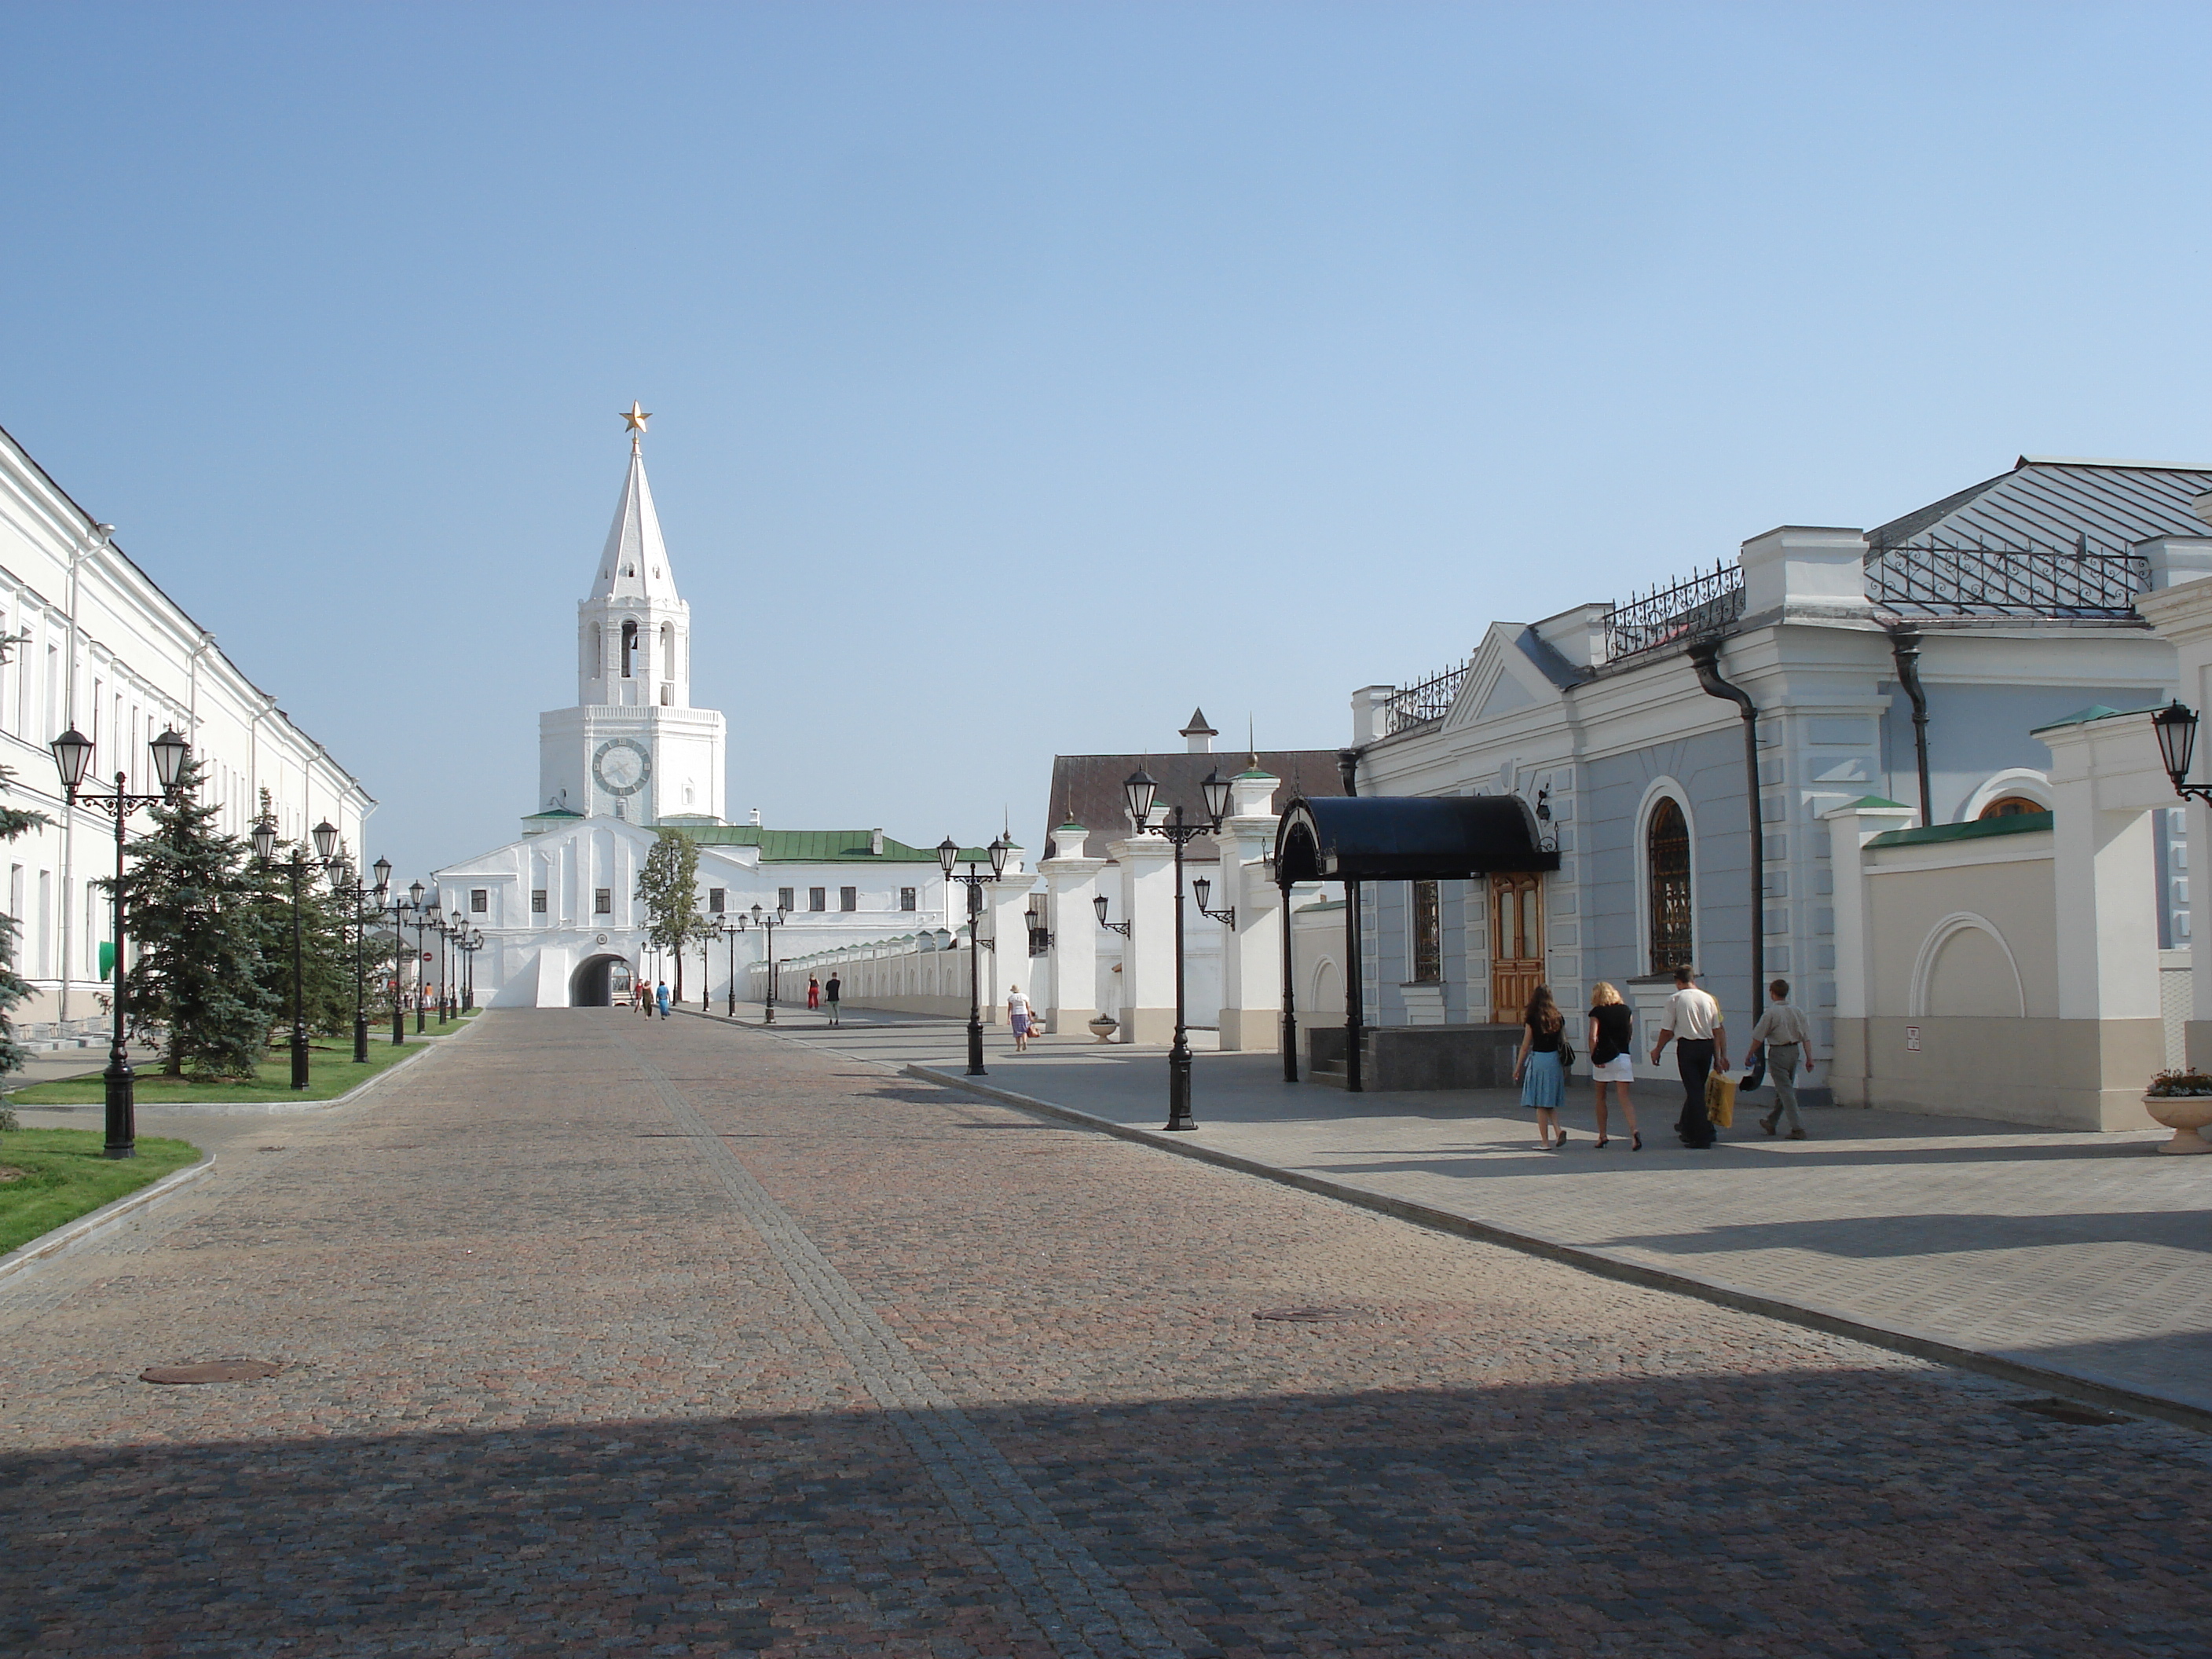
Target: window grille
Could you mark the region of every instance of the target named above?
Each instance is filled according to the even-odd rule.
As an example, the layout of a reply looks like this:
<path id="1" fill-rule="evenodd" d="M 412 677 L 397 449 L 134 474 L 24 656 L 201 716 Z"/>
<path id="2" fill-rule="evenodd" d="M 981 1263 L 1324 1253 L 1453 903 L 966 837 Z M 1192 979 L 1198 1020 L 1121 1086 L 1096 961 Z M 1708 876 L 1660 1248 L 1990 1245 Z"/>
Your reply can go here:
<path id="1" fill-rule="evenodd" d="M 900 888 L 900 909 L 903 912 L 915 912 L 917 908 L 917 890 L 912 886 Z"/>
<path id="2" fill-rule="evenodd" d="M 547 889 L 535 889 L 532 894 L 532 911 L 536 914 L 544 914 L 547 910 Z"/>
<path id="3" fill-rule="evenodd" d="M 471 890 L 470 908 L 472 914 L 487 914 L 489 909 L 489 890 L 478 889 Z"/>
<path id="4" fill-rule="evenodd" d="M 594 889 L 594 915 L 611 915 L 612 910 L 611 897 L 611 889 L 606 888 Z"/>
<path id="5" fill-rule="evenodd" d="M 1419 984 L 1434 984 L 1441 981 L 1442 949 L 1439 889 L 1437 881 L 1411 882 L 1412 981 Z"/>
<path id="6" fill-rule="evenodd" d="M 726 906 L 726 890 L 720 887 L 710 889 L 708 894 L 708 910 L 710 914 L 725 914 Z"/>
<path id="7" fill-rule="evenodd" d="M 1678 804 L 1670 798 L 1662 798 L 1653 812 L 1646 830 L 1647 878 L 1650 933 L 1650 972 L 1662 973 L 1692 964 L 1692 906 L 1690 840 L 1685 818 Z"/>

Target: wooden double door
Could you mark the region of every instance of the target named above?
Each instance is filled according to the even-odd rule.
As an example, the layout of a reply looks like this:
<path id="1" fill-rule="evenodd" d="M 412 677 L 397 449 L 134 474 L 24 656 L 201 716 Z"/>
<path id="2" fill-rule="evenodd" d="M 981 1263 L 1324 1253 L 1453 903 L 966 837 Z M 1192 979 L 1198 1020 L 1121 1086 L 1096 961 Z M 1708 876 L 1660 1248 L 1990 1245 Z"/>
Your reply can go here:
<path id="1" fill-rule="evenodd" d="M 1496 874 L 1490 877 L 1492 927 L 1491 949 L 1492 1020 L 1503 1024 L 1517 1024 L 1535 988 L 1545 982 L 1540 873 Z"/>

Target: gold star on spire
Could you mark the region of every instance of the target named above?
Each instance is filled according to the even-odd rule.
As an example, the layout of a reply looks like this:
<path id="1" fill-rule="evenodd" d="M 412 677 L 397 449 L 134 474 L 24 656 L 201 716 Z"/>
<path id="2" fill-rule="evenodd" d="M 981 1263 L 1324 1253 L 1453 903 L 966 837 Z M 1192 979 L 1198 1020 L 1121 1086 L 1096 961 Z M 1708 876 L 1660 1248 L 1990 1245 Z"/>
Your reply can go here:
<path id="1" fill-rule="evenodd" d="M 635 434 L 646 432 L 647 421 L 652 417 L 651 414 L 641 410 L 641 405 L 635 399 L 629 411 L 620 413 L 626 424 L 626 430 Z"/>

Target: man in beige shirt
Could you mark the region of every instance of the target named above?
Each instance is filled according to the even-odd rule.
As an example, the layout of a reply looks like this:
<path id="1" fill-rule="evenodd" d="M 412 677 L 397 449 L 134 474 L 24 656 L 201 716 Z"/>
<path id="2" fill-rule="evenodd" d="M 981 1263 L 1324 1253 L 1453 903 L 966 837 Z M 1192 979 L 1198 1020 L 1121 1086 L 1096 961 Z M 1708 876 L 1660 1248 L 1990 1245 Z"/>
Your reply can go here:
<path id="1" fill-rule="evenodd" d="M 1658 1065 L 1669 1042 L 1676 1042 L 1678 1073 L 1684 1085 L 1686 1097 L 1676 1130 L 1684 1145 L 1698 1150 L 1711 1147 L 1716 1133 L 1705 1110 L 1705 1081 L 1717 1066 L 1724 1072 L 1729 1066 L 1724 1025 L 1717 1000 L 1696 987 L 1694 970 L 1686 966 L 1673 970 L 1677 988 L 1668 1002 L 1665 1021 L 1651 1054 L 1652 1064 Z"/>
<path id="2" fill-rule="evenodd" d="M 1759 1121 L 1768 1135 L 1774 1135 L 1778 1121 L 1787 1119 L 1790 1139 L 1808 1139 L 1799 1114 L 1795 1077 L 1800 1067 L 1809 1073 L 1810 1030 L 1803 1016 L 1788 1000 L 1790 988 L 1785 980 L 1775 979 L 1769 988 L 1771 1000 L 1754 1027 L 1747 1052 L 1747 1064 L 1764 1050 L 1777 1096 L 1776 1108 Z"/>

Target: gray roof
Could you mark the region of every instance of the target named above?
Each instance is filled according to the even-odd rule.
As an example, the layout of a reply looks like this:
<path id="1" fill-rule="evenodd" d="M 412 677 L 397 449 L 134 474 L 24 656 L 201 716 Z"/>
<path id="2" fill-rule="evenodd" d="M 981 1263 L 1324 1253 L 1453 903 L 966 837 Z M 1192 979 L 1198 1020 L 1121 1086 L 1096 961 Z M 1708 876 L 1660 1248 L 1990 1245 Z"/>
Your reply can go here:
<path id="1" fill-rule="evenodd" d="M 1909 544 L 1968 547 L 1981 544 L 2006 548 L 2072 549 L 2082 539 L 2094 550 L 2118 551 L 2142 540 L 2164 536 L 2207 536 L 2212 528 L 2191 510 L 2196 498 L 2212 490 L 2212 467 L 2021 456 L 2013 470 L 1880 526 L 1868 534 L 1871 553 Z"/>
<path id="2" fill-rule="evenodd" d="M 1224 779 L 1246 771 L 1253 758 L 1245 751 L 1231 750 L 1217 752 L 1054 756 L 1048 823 L 1053 829 L 1072 818 L 1090 831 L 1087 845 L 1091 856 L 1102 856 L 1107 842 L 1125 837 L 1129 828 L 1122 787 L 1124 779 L 1140 767 L 1159 784 L 1155 800 L 1165 805 L 1183 805 L 1188 819 L 1204 817 L 1203 779 L 1217 768 Z M 1295 794 L 1334 797 L 1343 794 L 1335 750 L 1259 752 L 1259 768 L 1282 781 L 1275 801 L 1278 811 Z M 1054 856 L 1056 843 L 1048 830 L 1046 857 Z"/>

